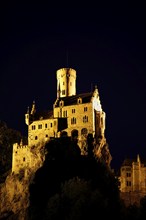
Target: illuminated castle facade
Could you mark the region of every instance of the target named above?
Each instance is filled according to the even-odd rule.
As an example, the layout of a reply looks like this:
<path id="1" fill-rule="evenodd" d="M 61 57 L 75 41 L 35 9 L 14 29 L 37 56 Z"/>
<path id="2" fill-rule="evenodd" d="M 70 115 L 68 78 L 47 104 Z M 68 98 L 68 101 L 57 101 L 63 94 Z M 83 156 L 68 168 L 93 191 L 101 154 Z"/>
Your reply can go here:
<path id="1" fill-rule="evenodd" d="M 37 112 L 36 104 L 33 102 L 31 110 L 30 108 L 25 115 L 25 121 L 28 126 L 28 146 L 23 146 L 23 143 L 18 144 L 14 144 L 13 149 L 13 153 L 12 172 L 19 172 L 20 169 L 26 166 L 31 166 L 33 162 L 29 152 L 33 148 L 42 145 L 42 146 L 52 138 L 58 138 L 63 135 L 69 136 L 73 139 L 77 139 L 82 155 L 86 155 L 88 146 L 87 139 L 87 135 L 92 135 L 94 139 L 94 155 L 97 157 L 103 159 L 109 166 L 111 161 L 111 157 L 108 146 L 106 142 L 105 133 L 105 113 L 102 108 L 100 100 L 99 93 L 97 87 L 93 91 L 87 92 L 89 93 L 76 94 L 76 71 L 71 68 L 64 68 L 57 70 L 56 74 L 57 82 L 57 96 L 55 101 L 53 105 L 53 110 L 44 112 Z"/>
<path id="2" fill-rule="evenodd" d="M 134 203 L 140 204 L 139 203 L 141 198 L 145 196 L 146 196 L 146 161 L 143 161 L 141 160 L 139 155 L 138 154 L 136 159 L 125 159 L 120 169 L 120 174 L 119 178 L 120 186 L 121 196 L 128 205 Z"/>

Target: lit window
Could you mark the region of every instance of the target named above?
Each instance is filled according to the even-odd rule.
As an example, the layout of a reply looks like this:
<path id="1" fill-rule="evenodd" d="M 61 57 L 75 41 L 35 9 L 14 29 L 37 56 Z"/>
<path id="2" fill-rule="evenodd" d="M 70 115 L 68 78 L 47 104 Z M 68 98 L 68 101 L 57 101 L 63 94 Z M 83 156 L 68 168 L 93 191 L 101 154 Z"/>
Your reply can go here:
<path id="1" fill-rule="evenodd" d="M 77 103 L 80 104 L 82 103 L 82 99 L 80 98 L 78 98 Z"/>
<path id="2" fill-rule="evenodd" d="M 131 181 L 127 181 L 126 184 L 127 186 L 131 186 Z"/>
<path id="3" fill-rule="evenodd" d="M 83 135 L 87 135 L 88 131 L 86 128 L 83 128 L 81 131 L 82 136 Z"/>
<path id="4" fill-rule="evenodd" d="M 71 118 L 71 124 L 76 124 L 76 118 L 72 117 L 74 118 Z"/>
<path id="5" fill-rule="evenodd" d="M 62 95 L 65 95 L 65 90 L 62 90 Z"/>
<path id="6" fill-rule="evenodd" d="M 87 111 L 87 107 L 84 107 L 84 112 Z"/>
<path id="7" fill-rule="evenodd" d="M 72 113 L 75 113 L 75 109 L 72 109 Z"/>
<path id="8" fill-rule="evenodd" d="M 63 116 L 66 117 L 67 117 L 67 110 L 63 111 Z"/>
<path id="9" fill-rule="evenodd" d="M 127 177 L 131 177 L 131 173 L 126 173 Z"/>
<path id="10" fill-rule="evenodd" d="M 83 118 L 83 123 L 87 123 L 88 121 L 88 116 L 85 115 Z"/>
<path id="11" fill-rule="evenodd" d="M 42 124 L 39 124 L 38 127 L 38 129 L 42 129 Z"/>
<path id="12" fill-rule="evenodd" d="M 64 101 L 61 100 L 59 104 L 59 106 L 63 106 L 64 105 Z"/>
<path id="13" fill-rule="evenodd" d="M 32 125 L 32 130 L 35 130 L 35 125 Z"/>

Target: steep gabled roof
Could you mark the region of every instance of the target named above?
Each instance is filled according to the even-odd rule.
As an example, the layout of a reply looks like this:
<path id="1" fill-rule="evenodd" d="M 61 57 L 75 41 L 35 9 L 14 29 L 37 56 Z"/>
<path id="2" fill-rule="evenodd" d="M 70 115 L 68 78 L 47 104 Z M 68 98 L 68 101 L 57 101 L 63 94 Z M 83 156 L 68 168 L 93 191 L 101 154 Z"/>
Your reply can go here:
<path id="1" fill-rule="evenodd" d="M 36 120 L 46 119 L 50 119 L 53 118 L 53 110 L 49 110 L 51 111 L 36 112 L 33 116 L 33 121 Z"/>
<path id="2" fill-rule="evenodd" d="M 132 162 L 136 162 L 136 159 L 131 159 L 128 158 L 124 159 L 124 160 L 122 164 L 122 166 L 132 166 Z"/>
<path id="3" fill-rule="evenodd" d="M 93 95 L 93 92 L 88 92 L 90 93 L 84 93 L 76 95 L 66 97 L 62 97 L 57 100 L 56 99 L 55 106 L 55 107 L 59 107 L 60 100 L 61 101 L 65 102 L 64 103 L 64 106 L 74 105 L 78 103 L 77 102 L 78 98 L 81 98 L 82 99 L 82 103 L 87 103 L 91 102 L 91 99 Z"/>
<path id="4" fill-rule="evenodd" d="M 129 159 L 131 158 L 125 158 L 122 164 L 122 166 L 132 166 L 133 161 L 134 162 L 138 162 L 137 159 L 138 158 Z M 143 166 L 146 166 L 146 160 L 141 158 L 140 159 L 141 164 L 143 164 Z"/>

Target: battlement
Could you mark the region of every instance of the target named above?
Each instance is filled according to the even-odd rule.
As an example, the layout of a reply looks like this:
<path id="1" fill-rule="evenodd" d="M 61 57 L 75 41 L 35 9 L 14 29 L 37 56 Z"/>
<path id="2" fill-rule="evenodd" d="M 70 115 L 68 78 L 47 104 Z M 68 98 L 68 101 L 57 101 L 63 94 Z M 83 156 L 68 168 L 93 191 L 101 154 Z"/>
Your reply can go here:
<path id="1" fill-rule="evenodd" d="M 57 74 L 57 79 L 63 75 L 61 74 L 72 74 L 72 76 L 76 77 L 76 70 L 75 70 L 71 68 L 62 68 L 58 70 L 57 69 L 56 76 Z"/>
<path id="2" fill-rule="evenodd" d="M 19 149 L 25 149 L 29 146 L 28 145 L 24 145 L 16 143 L 14 143 L 13 146 L 13 151 Z"/>

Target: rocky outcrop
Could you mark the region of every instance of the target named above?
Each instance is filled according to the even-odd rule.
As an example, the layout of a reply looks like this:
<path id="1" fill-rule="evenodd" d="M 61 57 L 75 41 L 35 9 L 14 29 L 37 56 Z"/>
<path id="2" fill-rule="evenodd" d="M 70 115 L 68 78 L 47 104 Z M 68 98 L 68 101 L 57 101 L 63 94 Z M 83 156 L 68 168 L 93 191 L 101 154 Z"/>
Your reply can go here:
<path id="1" fill-rule="evenodd" d="M 31 160 L 31 164 L 30 166 L 20 170 L 19 173 L 11 172 L 10 173 L 7 177 L 5 181 L 5 182 L 0 185 L 0 219 L 10 219 L 25 220 L 26 218 L 26 211 L 29 206 L 29 186 L 30 184 L 33 180 L 36 170 L 42 166 L 45 159 L 45 155 L 44 148 L 36 146 L 38 147 L 36 148 L 30 148 Z"/>
<path id="2" fill-rule="evenodd" d="M 21 173 L 16 175 L 11 173 L 11 174 L 7 176 L 5 183 L 1 184 L 0 189 L 0 218 L 4 217 L 11 214 L 16 214 L 20 213 L 26 209 L 28 207 L 29 203 L 29 180 L 21 177 Z M 21 219 L 23 219 L 22 217 Z"/>

